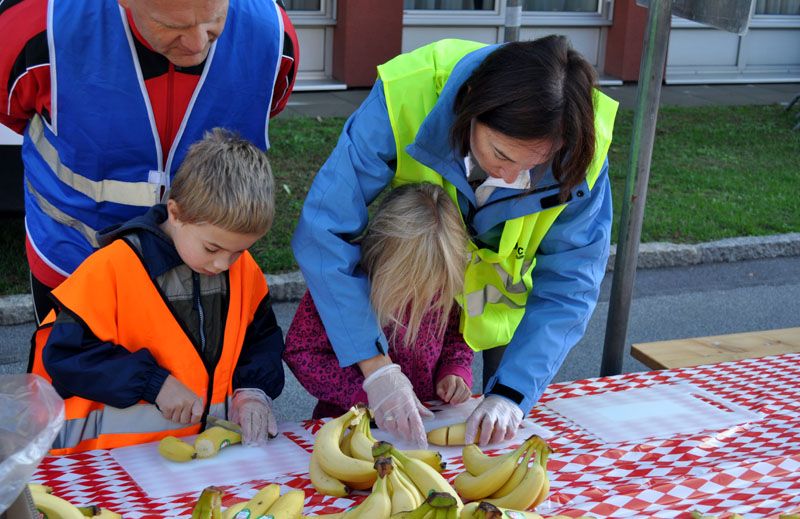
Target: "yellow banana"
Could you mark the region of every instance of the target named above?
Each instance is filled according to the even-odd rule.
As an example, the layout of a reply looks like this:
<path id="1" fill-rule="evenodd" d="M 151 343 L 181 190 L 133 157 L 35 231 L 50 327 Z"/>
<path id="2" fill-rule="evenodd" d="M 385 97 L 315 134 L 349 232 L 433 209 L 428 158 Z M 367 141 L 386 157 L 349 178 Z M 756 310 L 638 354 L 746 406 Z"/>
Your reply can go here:
<path id="1" fill-rule="evenodd" d="M 538 457 L 536 461 L 541 466 L 544 477 L 544 481 L 541 490 L 531 506 L 532 508 L 536 507 L 547 499 L 550 491 L 550 483 L 549 476 L 547 472 L 547 466 L 549 455 L 552 451 L 549 445 L 544 440 L 538 439 L 540 440 L 534 440 L 535 444 L 541 442 L 541 447 L 538 448 L 537 453 Z"/>
<path id="2" fill-rule="evenodd" d="M 416 487 L 409 488 L 403 480 L 399 476 L 400 471 L 395 469 L 387 476 L 390 489 L 391 505 L 391 513 L 394 514 L 405 511 L 411 511 L 417 508 L 420 503 L 417 498 L 417 492 Z"/>
<path id="3" fill-rule="evenodd" d="M 291 490 L 280 496 L 269 508 L 266 512 L 266 519 L 300 519 L 304 505 L 305 495 L 303 491 L 299 490 Z M 261 517 L 258 515 L 250 515 L 254 518 Z"/>
<path id="4" fill-rule="evenodd" d="M 485 454 L 479 446 L 475 444 L 465 445 L 462 450 L 462 458 L 465 469 L 471 474 L 475 476 L 481 475 L 492 468 L 496 464 L 502 462 L 506 456 L 514 456 L 518 459 L 524 451 L 534 440 L 537 436 L 533 435 L 520 445 L 515 451 L 511 451 L 501 456 L 492 456 Z"/>
<path id="5" fill-rule="evenodd" d="M 466 423 L 460 423 L 435 429 L 427 433 L 428 442 L 434 445 L 444 446 L 465 445 Z M 480 427 L 476 433 L 476 440 L 480 435 Z"/>
<path id="6" fill-rule="evenodd" d="M 506 495 L 502 497 L 487 499 L 485 501 L 500 507 L 516 510 L 526 510 L 530 508 L 542 489 L 546 475 L 542 467 L 539 463 L 534 463 L 528 470 L 519 484 Z M 537 450 L 537 456 L 540 451 Z"/>
<path id="7" fill-rule="evenodd" d="M 223 492 L 220 488 L 213 486 L 204 488 L 192 511 L 191 519 L 221 519 L 221 503 Z"/>
<path id="8" fill-rule="evenodd" d="M 426 463 L 439 472 L 443 472 L 446 467 L 446 462 L 442 461 L 442 456 L 440 452 L 426 449 L 422 449 L 418 450 L 404 450 L 403 453 L 408 456 L 418 459 Z"/>
<path id="9" fill-rule="evenodd" d="M 519 458 L 527 447 L 527 441 L 513 451 L 503 456 L 486 471 L 477 476 L 465 471 L 459 474 L 454 480 L 453 485 L 460 496 L 468 501 L 472 501 L 488 497 L 501 488 L 510 478 L 518 465 Z"/>
<path id="10" fill-rule="evenodd" d="M 353 426 L 345 429 L 339 442 L 340 448 L 344 454 L 348 456 L 352 456 L 351 448 L 350 446 L 353 434 L 358 426 Z"/>
<path id="11" fill-rule="evenodd" d="M 489 496 L 492 498 L 499 498 L 507 495 L 519 485 L 528 471 L 529 462 L 535 451 L 533 447 L 528 447 L 520 463 L 516 467 L 514 471 L 507 481 L 498 489 Z"/>
<path id="12" fill-rule="evenodd" d="M 415 508 L 419 507 L 425 500 L 426 498 L 416 486 L 414 483 L 402 469 L 396 468 L 395 470 L 397 473 L 397 477 L 404 486 L 413 494 L 415 501 Z"/>
<path id="13" fill-rule="evenodd" d="M 64 499 L 43 491 L 36 491 L 31 493 L 33 500 L 36 509 L 43 514 L 45 518 L 52 519 L 85 519 L 79 509 Z"/>
<path id="14" fill-rule="evenodd" d="M 93 517 L 100 514 L 100 507 L 93 505 L 87 505 L 85 506 L 80 506 L 76 507 L 79 511 L 85 517 Z"/>
<path id="15" fill-rule="evenodd" d="M 259 490 L 237 513 L 244 513 L 244 517 L 257 518 L 265 514 L 270 507 L 279 499 L 280 491 L 280 485 L 274 484 L 270 484 Z"/>
<path id="16" fill-rule="evenodd" d="M 186 462 L 196 458 L 197 454 L 194 446 L 174 436 L 167 436 L 160 440 L 158 447 L 159 454 L 166 459 L 176 462 Z"/>
<path id="17" fill-rule="evenodd" d="M 410 458 L 387 442 L 379 442 L 373 450 L 373 455 L 387 451 L 401 463 L 404 472 L 420 491 L 424 495 L 428 495 L 431 491 L 450 494 L 456 499 L 458 511 L 463 507 L 463 503 L 453 488 L 442 475 L 430 466 L 423 462 L 414 458 Z"/>
<path id="18" fill-rule="evenodd" d="M 385 458 L 378 458 L 374 465 L 376 470 L 377 478 L 375 482 L 370 495 L 359 505 L 347 511 L 343 517 L 346 519 L 380 519 L 389 518 L 392 512 L 392 504 L 388 489 L 388 475 L 392 469 L 391 461 Z"/>
<path id="19" fill-rule="evenodd" d="M 206 458 L 214 456 L 222 449 L 230 445 L 241 443 L 241 434 L 219 426 L 213 426 L 208 428 L 197 436 L 194 443 L 194 448 L 199 458 Z"/>
<path id="20" fill-rule="evenodd" d="M 241 501 L 243 502 L 236 503 L 232 505 L 225 509 L 222 513 L 222 519 L 232 519 L 247 505 L 248 501 Z"/>
<path id="21" fill-rule="evenodd" d="M 53 488 L 45 485 L 32 483 L 28 483 L 28 488 L 30 492 L 41 492 L 45 493 L 52 494 Z"/>
<path id="22" fill-rule="evenodd" d="M 348 483 L 352 488 L 356 488 L 359 484 L 373 484 L 377 475 L 372 463 L 345 455 L 339 445 L 342 433 L 354 418 L 359 417 L 364 411 L 357 408 L 351 408 L 347 413 L 324 424 L 317 433 L 315 439 L 314 452 L 317 453 L 319 463 L 324 471 L 335 478 Z"/>
<path id="23" fill-rule="evenodd" d="M 350 444 L 352 457 L 368 462 L 375 463 L 372 454 L 372 447 L 375 442 L 374 438 L 371 438 L 371 434 L 369 431 L 369 419 L 364 416 L 353 431 Z"/>
<path id="24" fill-rule="evenodd" d="M 317 491 L 323 494 L 338 497 L 342 497 L 347 496 L 350 492 L 350 488 L 343 482 L 326 473 L 319 463 L 319 456 L 316 446 L 311 455 L 309 471 L 310 480 Z"/>

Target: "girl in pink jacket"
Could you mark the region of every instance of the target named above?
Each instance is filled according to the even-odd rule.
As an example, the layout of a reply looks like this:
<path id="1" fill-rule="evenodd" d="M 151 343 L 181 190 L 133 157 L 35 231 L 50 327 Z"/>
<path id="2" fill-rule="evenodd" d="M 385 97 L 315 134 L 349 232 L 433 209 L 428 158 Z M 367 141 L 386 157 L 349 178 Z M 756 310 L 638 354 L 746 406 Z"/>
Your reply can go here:
<path id="1" fill-rule="evenodd" d="M 460 309 L 453 301 L 462 288 L 467 254 L 467 235 L 456 207 L 441 187 L 426 183 L 406 185 L 391 191 L 381 203 L 361 242 L 363 268 L 370 281 L 370 298 L 389 343 L 388 355 L 407 377 L 420 401 L 439 399 L 454 405 L 465 401 L 471 396 L 473 352 L 464 341 L 459 331 Z M 354 404 L 368 401 L 363 387 L 364 377 L 356 366 L 341 368 L 310 295 L 307 291 L 301 301 L 287 334 L 284 359 L 300 383 L 319 400 L 312 418 L 339 416 Z"/>

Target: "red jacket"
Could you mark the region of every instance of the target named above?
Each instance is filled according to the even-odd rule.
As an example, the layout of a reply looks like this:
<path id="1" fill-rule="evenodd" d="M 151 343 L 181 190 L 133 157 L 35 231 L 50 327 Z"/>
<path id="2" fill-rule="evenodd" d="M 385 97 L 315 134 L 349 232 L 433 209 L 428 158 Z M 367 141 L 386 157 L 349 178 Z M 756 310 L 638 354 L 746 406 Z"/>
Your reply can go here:
<path id="1" fill-rule="evenodd" d="M 3 36 L 0 48 L 0 123 L 21 134 L 34 114 L 41 114 L 48 122 L 51 104 L 50 59 L 47 37 L 47 0 L 19 0 L 0 2 L 0 32 Z M 163 149 L 170 149 L 205 64 L 178 69 L 154 50 L 142 39 L 128 11 L 128 19 L 136 40 L 138 57 Z M 286 106 L 296 78 L 299 50 L 296 32 L 285 10 L 281 9 L 284 25 L 284 45 L 279 72 L 276 79 L 270 115 L 274 117 Z M 55 287 L 63 281 L 64 277 L 46 264 L 28 241 L 27 246 L 28 258 L 33 276 L 49 287 Z"/>

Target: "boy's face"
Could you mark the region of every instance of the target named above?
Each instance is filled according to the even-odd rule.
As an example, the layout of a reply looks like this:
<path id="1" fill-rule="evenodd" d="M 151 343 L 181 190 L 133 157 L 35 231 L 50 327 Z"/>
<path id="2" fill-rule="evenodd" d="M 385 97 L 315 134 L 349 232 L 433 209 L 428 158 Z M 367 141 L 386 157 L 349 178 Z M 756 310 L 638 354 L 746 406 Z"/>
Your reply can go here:
<path id="1" fill-rule="evenodd" d="M 194 271 L 203 275 L 215 275 L 228 270 L 244 251 L 251 247 L 262 235 L 261 233 L 247 234 L 232 232 L 211 224 L 204 223 L 196 224 L 185 223 L 180 221 L 174 209 L 174 203 L 171 199 L 168 204 L 169 222 L 172 230 L 170 234 L 181 259 Z"/>

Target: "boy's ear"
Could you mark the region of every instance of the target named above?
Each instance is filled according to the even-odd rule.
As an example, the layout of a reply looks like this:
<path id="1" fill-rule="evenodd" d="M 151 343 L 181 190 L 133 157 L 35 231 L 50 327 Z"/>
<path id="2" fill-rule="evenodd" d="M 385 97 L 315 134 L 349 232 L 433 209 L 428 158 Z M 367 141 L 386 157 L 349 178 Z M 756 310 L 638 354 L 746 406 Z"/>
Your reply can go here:
<path id="1" fill-rule="evenodd" d="M 180 221 L 180 212 L 178 204 L 173 199 L 169 199 L 166 204 L 168 220 L 173 221 L 171 222 L 176 223 Z"/>

